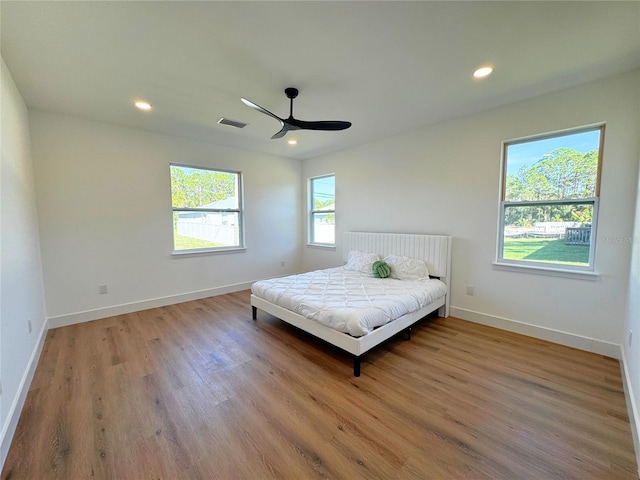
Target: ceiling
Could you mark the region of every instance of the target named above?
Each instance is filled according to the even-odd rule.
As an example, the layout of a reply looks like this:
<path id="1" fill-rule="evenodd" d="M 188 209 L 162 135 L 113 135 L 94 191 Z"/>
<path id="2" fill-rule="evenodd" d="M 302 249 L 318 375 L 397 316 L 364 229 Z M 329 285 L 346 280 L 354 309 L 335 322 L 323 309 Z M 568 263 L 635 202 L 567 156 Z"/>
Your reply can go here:
<path id="1" fill-rule="evenodd" d="M 311 158 L 640 67 L 640 2 L 488 2 L 358 1 L 338 2 L 204 1 L 192 2 L 0 1 L 1 53 L 28 107 L 56 112 L 292 158 Z M 291 85 L 301 91 L 294 103 L 294 117 L 304 120 L 345 120 L 354 123 L 350 129 L 338 132 L 297 131 L 277 140 L 269 139 L 280 127 L 277 121 L 242 104 L 243 96 L 281 117 L 288 117 L 289 103 L 282 90 Z M 494 74 L 482 80 L 472 79 L 472 71 L 481 64 L 495 65 Z M 142 97 L 155 107 L 146 114 L 135 109 L 131 102 Z M 216 123 L 221 116 L 249 124 L 242 130 Z M 296 146 L 286 144 L 290 136 L 299 139 Z"/>

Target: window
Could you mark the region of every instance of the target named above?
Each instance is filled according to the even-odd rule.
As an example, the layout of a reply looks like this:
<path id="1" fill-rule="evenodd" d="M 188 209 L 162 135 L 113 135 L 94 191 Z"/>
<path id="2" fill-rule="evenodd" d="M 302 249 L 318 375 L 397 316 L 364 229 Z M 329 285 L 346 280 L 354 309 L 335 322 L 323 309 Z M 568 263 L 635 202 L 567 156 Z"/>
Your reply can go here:
<path id="1" fill-rule="evenodd" d="M 335 175 L 327 175 L 309 179 L 309 243 L 316 245 L 335 245 Z"/>
<path id="2" fill-rule="evenodd" d="M 174 252 L 225 250 L 243 248 L 242 185 L 241 173 L 172 164 L 170 165 L 173 218 Z"/>
<path id="3" fill-rule="evenodd" d="M 504 143 L 497 264 L 505 263 L 568 270 L 593 270 L 600 180 L 604 134 L 604 125 L 599 125 L 511 141 Z"/>

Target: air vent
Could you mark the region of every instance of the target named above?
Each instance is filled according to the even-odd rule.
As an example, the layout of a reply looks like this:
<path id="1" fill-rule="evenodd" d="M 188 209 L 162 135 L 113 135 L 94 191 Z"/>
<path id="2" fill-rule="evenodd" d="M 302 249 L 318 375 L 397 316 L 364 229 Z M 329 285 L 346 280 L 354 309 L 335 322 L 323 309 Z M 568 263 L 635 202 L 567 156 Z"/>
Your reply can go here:
<path id="1" fill-rule="evenodd" d="M 238 128 L 243 128 L 248 124 L 246 123 L 245 123 L 233 120 L 223 117 L 221 117 L 218 121 L 217 123 L 224 125 L 226 125 Z"/>

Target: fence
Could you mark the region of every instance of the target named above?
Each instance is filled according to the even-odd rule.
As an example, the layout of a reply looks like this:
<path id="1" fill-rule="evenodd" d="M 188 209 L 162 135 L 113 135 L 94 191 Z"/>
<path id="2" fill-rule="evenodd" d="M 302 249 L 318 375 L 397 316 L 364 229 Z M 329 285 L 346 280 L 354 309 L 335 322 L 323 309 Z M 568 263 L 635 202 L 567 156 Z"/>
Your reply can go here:
<path id="1" fill-rule="evenodd" d="M 233 225 L 217 225 L 209 223 L 204 223 L 190 219 L 181 219 L 176 222 L 178 234 L 187 237 L 204 240 L 227 246 L 238 245 L 239 241 L 239 230 L 237 226 Z"/>
<path id="2" fill-rule="evenodd" d="M 565 243 L 568 245 L 590 245 L 591 227 L 579 227 L 577 228 L 567 228 L 565 234 Z"/>
<path id="3" fill-rule="evenodd" d="M 559 239 L 564 238 L 567 245 L 590 245 L 591 227 L 579 227 L 577 222 L 538 222 L 532 227 L 521 227 L 505 226 L 504 235 L 508 238 L 557 238 Z"/>
<path id="4" fill-rule="evenodd" d="M 335 225 L 321 222 L 315 222 L 313 229 L 314 237 L 313 239 L 314 243 L 318 243 L 335 244 Z"/>

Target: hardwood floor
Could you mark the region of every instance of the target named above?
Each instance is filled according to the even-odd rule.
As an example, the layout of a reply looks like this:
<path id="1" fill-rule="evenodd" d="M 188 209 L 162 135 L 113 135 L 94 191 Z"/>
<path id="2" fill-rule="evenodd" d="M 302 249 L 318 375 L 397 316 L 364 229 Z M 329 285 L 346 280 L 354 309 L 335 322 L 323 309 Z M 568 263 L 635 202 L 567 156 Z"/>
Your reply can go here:
<path id="1" fill-rule="evenodd" d="M 618 361 L 453 318 L 426 319 L 416 326 L 410 342 L 400 335 L 363 358 L 361 378 L 352 377 L 351 357 L 260 311 L 256 322 L 252 321 L 247 291 L 50 330 L 3 470 L 1 479 L 303 479 L 638 479 Z"/>

